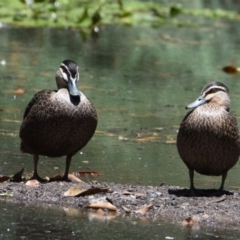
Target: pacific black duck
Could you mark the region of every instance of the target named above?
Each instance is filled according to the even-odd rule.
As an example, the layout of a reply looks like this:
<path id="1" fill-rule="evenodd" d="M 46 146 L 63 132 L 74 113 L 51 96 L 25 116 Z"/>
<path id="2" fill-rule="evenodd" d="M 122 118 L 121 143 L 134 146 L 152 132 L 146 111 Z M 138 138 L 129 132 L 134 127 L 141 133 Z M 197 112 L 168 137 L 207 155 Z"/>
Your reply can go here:
<path id="1" fill-rule="evenodd" d="M 193 109 L 185 117 L 181 123 L 177 138 L 177 146 L 179 154 L 183 161 L 189 169 L 190 184 L 190 188 L 193 193 L 195 189 L 193 180 L 194 176 L 194 171 L 204 175 L 222 176 L 222 181 L 219 190 L 223 190 L 228 170 L 232 168 L 237 163 L 240 152 L 240 144 L 238 128 L 236 119 L 229 113 L 230 105 L 230 100 L 228 88 L 223 84 L 219 82 L 213 82 L 206 85 L 202 90 L 201 94 L 197 100 L 186 107 L 186 109 Z"/>
<path id="2" fill-rule="evenodd" d="M 27 153 L 32 154 L 34 159 L 34 172 L 32 178 L 41 181 L 45 181 L 39 177 L 37 170 L 39 155 L 42 155 L 50 157 L 57 157 L 66 156 L 66 167 L 62 180 L 68 180 L 68 172 L 72 157 L 75 154 L 86 145 L 93 135 L 97 125 L 97 114 L 95 108 L 82 92 L 78 90 L 77 83 L 79 80 L 79 73 L 78 66 L 73 60 L 64 60 L 61 64 L 56 74 L 56 82 L 59 90 L 43 90 L 35 94 L 26 109 L 23 117 L 23 121 L 20 129 L 21 147 L 21 151 Z"/>

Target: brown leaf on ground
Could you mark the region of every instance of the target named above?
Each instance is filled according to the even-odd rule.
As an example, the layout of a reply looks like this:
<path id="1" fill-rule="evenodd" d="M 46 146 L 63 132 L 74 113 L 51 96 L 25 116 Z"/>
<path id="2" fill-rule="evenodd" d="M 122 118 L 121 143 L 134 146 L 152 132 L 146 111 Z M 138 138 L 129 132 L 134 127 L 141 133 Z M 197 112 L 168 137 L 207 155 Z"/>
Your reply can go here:
<path id="1" fill-rule="evenodd" d="M 76 196 L 81 193 L 87 190 L 81 188 L 75 187 L 74 187 L 69 189 L 62 195 L 67 196 Z"/>
<path id="2" fill-rule="evenodd" d="M 6 176 L 1 176 L 0 179 L 0 183 L 4 182 L 10 179 L 10 177 Z"/>
<path id="3" fill-rule="evenodd" d="M 130 195 L 134 193 L 128 191 L 124 191 L 123 190 L 122 195 Z"/>
<path id="4" fill-rule="evenodd" d="M 76 187 L 72 187 L 74 188 L 71 188 L 64 193 L 64 196 L 71 196 L 78 197 L 82 196 L 93 195 L 99 193 L 106 193 L 111 191 L 108 189 L 95 188 L 91 188 L 86 190 L 81 188 Z"/>
<path id="5" fill-rule="evenodd" d="M 152 209 L 153 205 L 154 204 L 150 204 L 150 205 L 145 206 L 142 208 L 135 211 L 135 213 L 145 214 L 146 213 L 151 209 Z"/>
<path id="6" fill-rule="evenodd" d="M 73 172 L 72 174 L 77 177 L 90 177 L 88 176 L 93 177 L 97 177 L 101 176 L 101 173 L 97 172 L 98 171 L 84 170 L 86 171 Z"/>
<path id="7" fill-rule="evenodd" d="M 87 190 L 83 192 L 82 192 L 75 196 L 76 197 L 84 196 L 89 195 L 91 195 L 99 193 L 108 193 L 112 191 L 110 189 L 96 188 L 91 188 Z"/>
<path id="8" fill-rule="evenodd" d="M 22 175 L 24 171 L 24 168 L 23 168 L 15 174 L 11 179 L 11 182 L 19 182 L 23 181 Z"/>
<path id="9" fill-rule="evenodd" d="M 40 185 L 40 182 L 34 179 L 30 180 L 28 180 L 25 184 L 25 185 L 30 186 L 34 186 L 35 187 Z"/>
<path id="10" fill-rule="evenodd" d="M 117 207 L 112 204 L 108 202 L 100 202 L 96 203 L 92 203 L 85 207 L 88 208 L 99 209 L 99 208 L 103 209 L 107 209 L 111 211 L 117 212 L 118 211 Z"/>
<path id="11" fill-rule="evenodd" d="M 137 198 L 138 198 L 145 195 L 145 194 L 137 192 L 130 192 L 125 190 L 125 191 L 122 192 L 122 195 L 135 195 L 136 197 Z"/>

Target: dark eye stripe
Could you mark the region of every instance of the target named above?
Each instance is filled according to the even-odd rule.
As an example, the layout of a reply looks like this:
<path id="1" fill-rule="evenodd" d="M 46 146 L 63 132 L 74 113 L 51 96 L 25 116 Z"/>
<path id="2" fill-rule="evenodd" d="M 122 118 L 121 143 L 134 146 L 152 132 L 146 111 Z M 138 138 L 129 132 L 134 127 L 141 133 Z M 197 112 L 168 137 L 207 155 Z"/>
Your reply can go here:
<path id="1" fill-rule="evenodd" d="M 206 92 L 206 96 L 208 94 L 215 93 L 221 91 L 226 92 L 224 89 L 220 88 L 211 88 L 210 90 Z"/>
<path id="2" fill-rule="evenodd" d="M 64 73 L 66 73 L 69 78 L 69 76 L 70 75 L 68 69 L 63 65 L 60 66 L 60 67 Z"/>

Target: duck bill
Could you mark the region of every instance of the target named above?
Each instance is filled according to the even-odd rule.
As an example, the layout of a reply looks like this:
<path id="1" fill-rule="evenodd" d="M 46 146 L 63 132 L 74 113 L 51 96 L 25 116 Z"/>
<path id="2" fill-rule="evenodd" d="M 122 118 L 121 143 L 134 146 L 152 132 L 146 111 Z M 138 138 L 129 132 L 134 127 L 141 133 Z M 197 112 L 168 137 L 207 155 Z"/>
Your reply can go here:
<path id="1" fill-rule="evenodd" d="M 195 101 L 186 106 L 186 109 L 190 109 L 197 108 L 197 107 L 202 105 L 206 103 L 206 100 L 205 99 L 201 94 L 198 99 Z"/>
<path id="2" fill-rule="evenodd" d="M 75 80 L 77 79 L 71 78 L 70 79 L 68 82 L 68 89 L 71 96 L 80 96 L 80 93 L 77 85 L 76 84 L 77 81 Z"/>

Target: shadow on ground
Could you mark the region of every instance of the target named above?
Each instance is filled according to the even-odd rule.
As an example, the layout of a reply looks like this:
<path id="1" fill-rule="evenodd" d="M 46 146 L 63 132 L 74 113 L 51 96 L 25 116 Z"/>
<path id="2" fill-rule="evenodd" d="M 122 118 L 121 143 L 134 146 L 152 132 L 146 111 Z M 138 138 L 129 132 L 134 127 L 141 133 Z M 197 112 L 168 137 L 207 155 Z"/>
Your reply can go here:
<path id="1" fill-rule="evenodd" d="M 226 195 L 233 195 L 233 193 L 225 190 L 222 191 L 214 189 L 197 189 L 193 192 L 189 189 L 169 189 L 168 192 L 169 194 L 174 195 L 180 197 L 188 197 L 192 196 L 197 197 L 220 197 Z"/>

